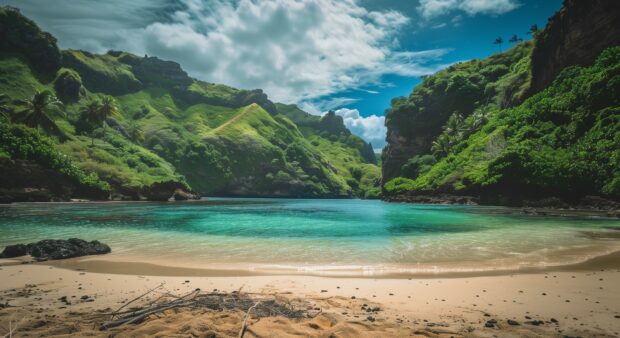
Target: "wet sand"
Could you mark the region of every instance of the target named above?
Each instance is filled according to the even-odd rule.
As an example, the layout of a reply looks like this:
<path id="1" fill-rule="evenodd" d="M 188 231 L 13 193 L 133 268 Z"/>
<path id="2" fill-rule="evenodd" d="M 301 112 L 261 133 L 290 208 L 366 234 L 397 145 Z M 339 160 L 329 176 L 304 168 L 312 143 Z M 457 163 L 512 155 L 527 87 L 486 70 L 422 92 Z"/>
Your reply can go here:
<path id="1" fill-rule="evenodd" d="M 107 262 L 101 259 L 70 260 L 45 264 L 21 264 L 17 261 L 0 260 L 0 304 L 8 303 L 9 307 L 0 307 L 0 335 L 8 334 L 9 327 L 18 326 L 12 337 L 49 335 L 53 336 L 184 336 L 237 336 L 245 314 L 239 311 L 218 312 L 199 309 L 176 309 L 152 316 L 138 325 L 126 325 L 107 331 L 99 331 L 98 326 L 107 318 L 99 313 L 118 309 L 125 302 L 162 283 L 170 293 L 183 294 L 195 289 L 246 293 L 261 297 L 275 297 L 321 311 L 315 318 L 291 319 L 277 316 L 251 320 L 246 337 L 318 336 L 323 337 L 399 337 L 404 336 L 453 337 L 547 337 L 552 336 L 611 337 L 620 336 L 620 256 L 616 253 L 571 266 L 558 267 L 544 271 L 501 273 L 481 276 L 451 275 L 367 278 L 309 276 L 301 275 L 221 275 L 209 270 L 166 267 L 151 264 L 123 262 Z M 382 310 L 370 313 L 362 309 L 363 303 Z M 484 327 L 489 320 L 498 322 L 492 327 Z M 153 300 L 154 295 L 139 301 L 145 303 Z M 58 300 L 65 295 L 71 305 Z M 519 325 L 509 325 L 508 319 L 516 321 Z"/>

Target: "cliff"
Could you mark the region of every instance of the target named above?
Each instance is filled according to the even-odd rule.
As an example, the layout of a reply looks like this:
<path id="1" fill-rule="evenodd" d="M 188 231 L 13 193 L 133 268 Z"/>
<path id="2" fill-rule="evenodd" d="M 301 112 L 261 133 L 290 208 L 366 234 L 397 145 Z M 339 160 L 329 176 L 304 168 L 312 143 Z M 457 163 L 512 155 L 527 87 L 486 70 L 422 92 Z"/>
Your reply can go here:
<path id="1" fill-rule="evenodd" d="M 612 0 L 565 0 L 562 9 L 549 19 L 547 26 L 543 31 L 536 34 L 536 43 L 532 52 L 532 70 L 531 93 L 535 93 L 549 86 L 561 71 L 568 66 L 579 65 L 591 65 L 595 59 L 605 48 L 620 44 L 620 1 Z"/>

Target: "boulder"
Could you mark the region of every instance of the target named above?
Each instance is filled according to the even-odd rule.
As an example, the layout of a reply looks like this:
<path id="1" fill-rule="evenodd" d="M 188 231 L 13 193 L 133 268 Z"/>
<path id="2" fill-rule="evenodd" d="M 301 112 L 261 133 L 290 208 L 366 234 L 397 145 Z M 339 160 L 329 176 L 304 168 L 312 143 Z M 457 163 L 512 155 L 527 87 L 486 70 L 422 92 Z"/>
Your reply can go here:
<path id="1" fill-rule="evenodd" d="M 63 259 L 91 255 L 106 254 L 112 252 L 109 246 L 96 240 L 90 242 L 80 239 L 72 238 L 67 240 L 43 240 L 35 243 L 11 245 L 6 247 L 0 255 L 0 258 L 9 258 L 22 256 L 29 254 L 39 260 L 58 259 Z"/>

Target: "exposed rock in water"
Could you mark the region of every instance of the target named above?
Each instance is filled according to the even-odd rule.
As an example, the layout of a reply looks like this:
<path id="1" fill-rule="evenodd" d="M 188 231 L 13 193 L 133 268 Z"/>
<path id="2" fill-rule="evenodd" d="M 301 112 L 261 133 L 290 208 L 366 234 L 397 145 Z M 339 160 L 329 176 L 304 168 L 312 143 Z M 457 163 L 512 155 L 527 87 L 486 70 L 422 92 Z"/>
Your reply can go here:
<path id="1" fill-rule="evenodd" d="M 195 199 L 199 199 L 201 196 L 191 193 L 186 185 L 182 183 L 173 181 L 167 181 L 165 182 L 156 182 L 144 190 L 144 195 L 148 200 L 153 201 L 168 201 L 172 199 L 177 201 L 184 200 Z"/>
<path id="2" fill-rule="evenodd" d="M 90 242 L 80 239 L 73 238 L 66 240 L 43 240 L 35 243 L 10 245 L 5 247 L 4 251 L 0 254 L 0 258 L 10 258 L 24 256 L 29 254 L 39 260 L 53 260 L 70 258 L 91 255 L 97 255 L 110 253 L 111 249 L 108 245 L 95 240 Z"/>

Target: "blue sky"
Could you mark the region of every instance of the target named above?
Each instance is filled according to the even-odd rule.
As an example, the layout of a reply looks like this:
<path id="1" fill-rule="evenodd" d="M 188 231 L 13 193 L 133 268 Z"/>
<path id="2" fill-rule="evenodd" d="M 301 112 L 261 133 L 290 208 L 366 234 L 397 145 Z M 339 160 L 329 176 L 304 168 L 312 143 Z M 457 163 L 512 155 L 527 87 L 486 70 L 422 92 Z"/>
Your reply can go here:
<path id="1" fill-rule="evenodd" d="M 319 115 L 331 108 L 343 116 L 347 127 L 371 143 L 378 150 L 384 146 L 385 131 L 383 114 L 393 97 L 407 95 L 418 82 L 421 75 L 429 74 L 455 62 L 486 57 L 499 49 L 491 43 L 498 35 L 507 40 L 513 33 L 527 39 L 526 32 L 533 23 L 543 28 L 548 18 L 561 7 L 561 0 L 228 0 L 57 0 L 53 1 L 29 0 L 0 0 L 0 4 L 7 4 L 21 8 L 22 12 L 57 37 L 62 48 L 72 48 L 104 53 L 110 49 L 130 51 L 139 55 L 147 54 L 178 62 L 195 78 L 245 89 L 262 88 L 273 101 L 297 104 L 306 111 Z"/>
<path id="2" fill-rule="evenodd" d="M 498 46 L 491 43 L 500 35 L 506 42 L 514 33 L 525 40 L 531 37 L 526 33 L 532 24 L 536 24 L 542 28 L 546 25 L 547 19 L 561 7 L 562 0 L 524 0 L 514 1 L 519 7 L 502 14 L 490 14 L 480 13 L 471 15 L 464 11 L 457 9 L 426 19 L 418 12 L 419 1 L 380 1 L 382 8 L 392 8 L 408 15 L 411 19 L 410 25 L 398 36 L 403 50 L 449 49 L 448 53 L 435 62 L 440 65 L 478 58 L 484 58 L 498 51 Z M 407 96 L 420 81 L 420 77 L 406 77 L 395 75 L 387 75 L 382 78 L 382 82 L 394 85 L 390 87 L 382 87 L 370 86 L 366 88 L 379 93 L 373 94 L 361 91 L 351 91 L 344 93 L 338 97 L 349 97 L 360 101 L 346 105 L 347 108 L 358 109 L 363 117 L 375 114 L 383 114 L 385 109 L 389 106 L 391 99 L 398 96 Z M 374 9 L 380 3 L 376 1 L 367 1 L 363 3 L 369 8 Z M 511 43 L 504 43 L 503 49 L 509 48 Z"/>

